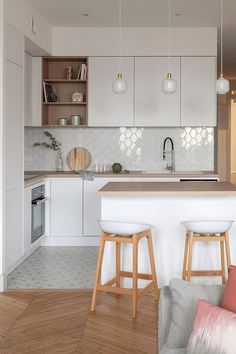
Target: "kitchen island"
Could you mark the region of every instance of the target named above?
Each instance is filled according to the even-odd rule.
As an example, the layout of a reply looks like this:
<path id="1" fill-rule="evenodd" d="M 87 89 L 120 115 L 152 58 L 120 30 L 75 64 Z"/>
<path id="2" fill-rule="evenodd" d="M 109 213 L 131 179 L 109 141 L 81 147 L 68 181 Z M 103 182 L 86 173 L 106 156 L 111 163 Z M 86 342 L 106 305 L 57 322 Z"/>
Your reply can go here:
<path id="1" fill-rule="evenodd" d="M 160 286 L 167 285 L 172 277 L 181 277 L 185 237 L 185 229 L 180 223 L 185 220 L 236 220 L 236 186 L 229 183 L 213 182 L 173 182 L 169 183 L 157 182 L 123 182 L 119 183 L 110 182 L 97 192 L 101 197 L 102 219 L 146 223 L 153 225 L 153 238 L 156 267 Z M 220 269 L 219 243 L 198 242 L 194 247 L 193 262 L 193 269 Z M 108 281 L 115 273 L 114 265 L 115 251 L 113 243 L 107 243 L 105 252 L 102 281 Z M 140 267 L 139 272 L 149 272 L 149 264 L 145 240 L 140 241 L 139 262 Z M 125 270 L 131 270 L 132 262 L 132 255 L 130 246 L 125 244 L 122 266 Z M 236 264 L 236 222 L 230 231 L 232 263 Z M 198 278 L 192 280 L 203 282 L 221 282 L 220 278 Z M 125 280 L 124 285 L 129 286 L 129 280 Z"/>

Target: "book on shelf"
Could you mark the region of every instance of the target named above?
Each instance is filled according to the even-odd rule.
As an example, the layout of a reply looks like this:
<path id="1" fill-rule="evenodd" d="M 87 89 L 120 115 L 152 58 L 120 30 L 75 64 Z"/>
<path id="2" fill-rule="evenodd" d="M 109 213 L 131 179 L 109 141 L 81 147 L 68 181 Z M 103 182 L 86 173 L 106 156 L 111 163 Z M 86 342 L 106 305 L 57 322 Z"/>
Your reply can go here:
<path id="1" fill-rule="evenodd" d="M 78 71 L 77 80 L 87 80 L 87 65 L 85 64 L 81 64 Z"/>
<path id="2" fill-rule="evenodd" d="M 45 103 L 52 102 L 58 102 L 59 100 L 57 91 L 55 86 L 52 85 L 46 82 L 43 82 L 43 95 L 44 101 Z"/>

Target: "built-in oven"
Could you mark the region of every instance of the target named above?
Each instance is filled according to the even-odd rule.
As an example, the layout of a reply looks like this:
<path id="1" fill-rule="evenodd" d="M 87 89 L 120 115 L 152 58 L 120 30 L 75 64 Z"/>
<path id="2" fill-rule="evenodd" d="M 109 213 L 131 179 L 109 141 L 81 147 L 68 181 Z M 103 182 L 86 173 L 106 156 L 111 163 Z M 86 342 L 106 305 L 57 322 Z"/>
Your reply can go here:
<path id="1" fill-rule="evenodd" d="M 33 243 L 45 233 L 45 204 L 46 200 L 45 195 L 45 185 L 41 185 L 37 187 L 32 189 L 32 218 L 31 239 L 31 243 Z"/>

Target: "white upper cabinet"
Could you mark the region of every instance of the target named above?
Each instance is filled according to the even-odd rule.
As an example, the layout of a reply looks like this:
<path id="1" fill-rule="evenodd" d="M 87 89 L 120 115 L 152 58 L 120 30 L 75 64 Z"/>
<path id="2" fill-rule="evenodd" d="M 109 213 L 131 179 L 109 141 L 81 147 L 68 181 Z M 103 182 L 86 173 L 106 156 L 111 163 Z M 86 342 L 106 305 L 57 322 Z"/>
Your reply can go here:
<path id="1" fill-rule="evenodd" d="M 33 57 L 25 51 L 25 64 L 24 68 L 25 90 L 25 95 L 24 114 L 25 126 L 41 126 L 42 122 L 42 57 Z"/>
<path id="2" fill-rule="evenodd" d="M 8 190 L 23 186 L 23 170 L 24 160 L 23 162 L 24 154 L 24 130 L 23 107 L 23 71 L 21 67 L 7 60 L 6 63 L 5 84 L 6 106 L 5 142 L 5 175 L 6 185 L 5 183 L 6 190 Z"/>
<path id="3" fill-rule="evenodd" d="M 24 36 L 8 23 L 6 25 L 6 59 L 18 65 L 19 66 L 23 67 L 24 61 Z"/>
<path id="4" fill-rule="evenodd" d="M 216 69 L 216 57 L 183 57 L 181 60 L 181 126 L 216 126 L 216 95 L 215 91 Z"/>
<path id="5" fill-rule="evenodd" d="M 6 190 L 9 190 L 23 186 L 24 149 L 24 85 L 23 72 L 24 48 L 24 37 L 11 26 L 7 24 L 6 39 L 6 45 L 5 76 L 5 146 L 5 186 Z"/>
<path id="6" fill-rule="evenodd" d="M 180 57 L 171 58 L 171 69 L 173 76 L 177 81 L 177 91 L 172 94 L 167 94 L 162 91 L 162 81 L 166 78 L 168 70 L 168 57 L 137 57 L 135 60 L 135 126 L 150 126 L 154 127 L 167 126 L 180 126 Z"/>
<path id="7" fill-rule="evenodd" d="M 29 126 L 31 125 L 32 117 L 32 56 L 26 52 L 25 51 L 24 70 L 24 93 L 25 91 L 24 100 L 24 122 L 25 126 Z M 39 97 L 38 100 L 40 102 Z"/>
<path id="8" fill-rule="evenodd" d="M 89 94 L 88 126 L 102 126 L 106 127 L 119 126 L 134 126 L 134 57 L 126 57 L 122 58 L 122 68 L 121 70 L 127 82 L 127 90 L 125 93 L 121 94 L 114 93 L 112 89 L 112 84 L 117 76 L 119 64 L 119 58 L 115 57 L 91 57 L 89 60 L 89 82 L 88 86 Z"/>
<path id="9" fill-rule="evenodd" d="M 43 15 L 33 7 L 29 3 L 29 1 L 21 0 L 6 0 L 5 3 L 5 15 L 6 21 L 12 25 L 20 32 L 26 37 L 26 43 L 27 51 L 34 52 L 35 56 L 39 50 L 43 51 L 43 55 L 49 55 L 52 51 L 52 26 L 45 19 Z"/>

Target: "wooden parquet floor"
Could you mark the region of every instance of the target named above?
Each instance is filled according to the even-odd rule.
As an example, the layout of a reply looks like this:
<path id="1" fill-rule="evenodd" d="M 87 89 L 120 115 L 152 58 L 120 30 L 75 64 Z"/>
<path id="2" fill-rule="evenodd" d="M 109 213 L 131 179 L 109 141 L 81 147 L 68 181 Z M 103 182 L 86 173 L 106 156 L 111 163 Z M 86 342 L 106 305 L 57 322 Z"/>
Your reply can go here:
<path id="1" fill-rule="evenodd" d="M 96 313 L 90 313 L 92 290 L 14 290 L 0 294 L 0 354 L 70 354 L 74 353 L 81 354 L 157 354 L 157 304 L 154 304 L 153 295 L 147 295 L 140 299 L 138 307 L 138 319 L 132 320 L 131 316 L 131 299 L 127 296 L 102 293 L 98 297 Z"/>

